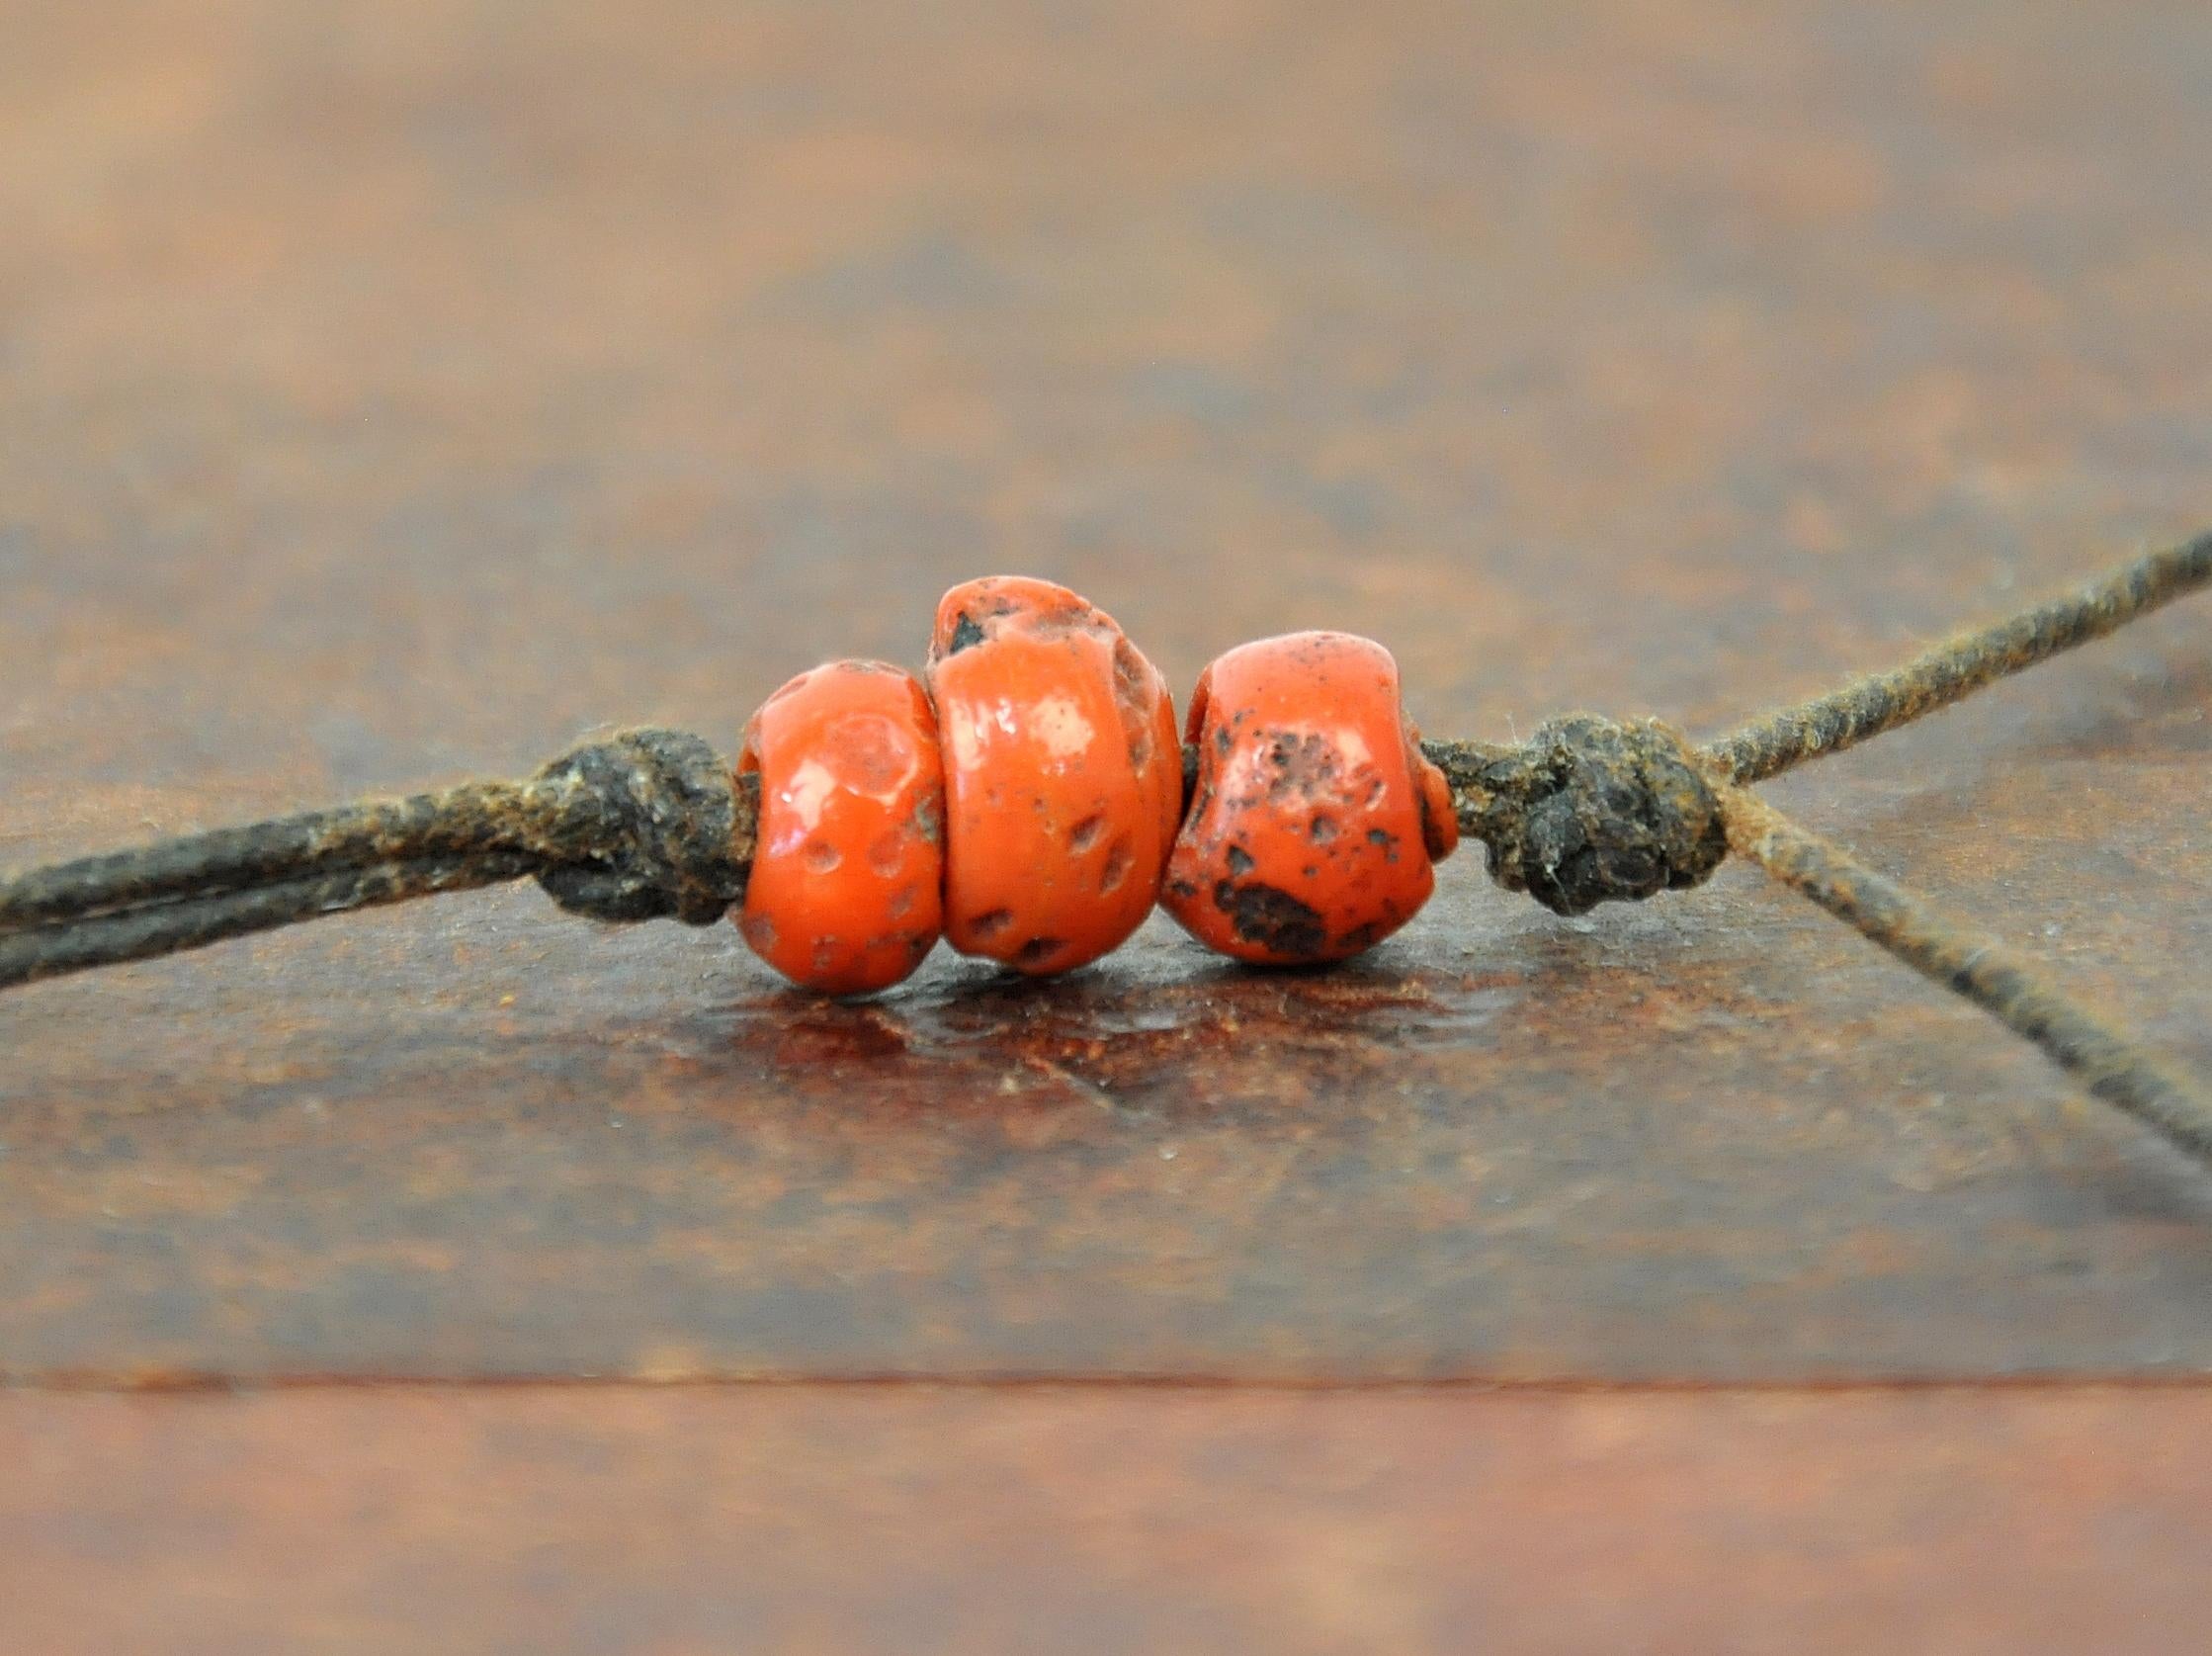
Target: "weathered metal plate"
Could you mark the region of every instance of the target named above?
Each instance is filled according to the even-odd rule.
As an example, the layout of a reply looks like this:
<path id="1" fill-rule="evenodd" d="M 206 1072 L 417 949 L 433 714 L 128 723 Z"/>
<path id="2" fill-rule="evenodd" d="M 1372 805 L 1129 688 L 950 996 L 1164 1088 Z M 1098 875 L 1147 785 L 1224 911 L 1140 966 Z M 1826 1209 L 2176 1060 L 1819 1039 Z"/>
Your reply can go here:
<path id="1" fill-rule="evenodd" d="M 1897 654 L 2206 513 L 2212 13 L 2188 4 L 1812 4 L 1752 20 L 1724 5 L 1287 9 L 1227 5 L 701 8 L 399 4 L 333 12 L 243 1 L 14 18 L 0 82 L 0 849 L 22 861 L 474 771 L 521 772 L 600 721 L 678 723 L 728 742 L 765 690 L 825 654 L 919 655 L 936 591 L 994 567 L 1063 577 L 1107 606 L 1182 686 L 1211 652 L 1257 633 L 1325 623 L 1391 643 L 1427 730 L 1500 737 L 1572 704 L 1711 725 Z M 2007 1037 L 1740 869 L 1701 894 L 1568 924 L 1488 889 L 1468 858 L 1422 922 L 1352 970 L 1291 977 L 1222 969 L 1160 928 L 1101 969 L 1038 988 L 945 961 L 881 1004 L 822 1007 L 781 993 L 728 931 L 595 933 L 526 892 L 457 900 L 0 997 L 0 1371 L 12 1376 L 1023 1373 L 1807 1377 L 2212 1368 L 2212 1180 L 2073 1092 Z M 2201 603 L 1774 791 L 1794 809 L 2038 952 L 2210 1069 L 2212 610 Z"/>

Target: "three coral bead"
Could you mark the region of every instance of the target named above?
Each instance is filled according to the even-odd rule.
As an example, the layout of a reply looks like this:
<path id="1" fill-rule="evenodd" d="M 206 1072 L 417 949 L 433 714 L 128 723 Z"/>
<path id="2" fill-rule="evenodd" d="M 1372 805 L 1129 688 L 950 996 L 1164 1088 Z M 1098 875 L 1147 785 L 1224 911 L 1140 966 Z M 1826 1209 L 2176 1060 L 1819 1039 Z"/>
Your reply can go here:
<path id="1" fill-rule="evenodd" d="M 1042 579 L 998 576 L 961 584 L 941 601 L 924 680 L 880 662 L 838 661 L 798 676 L 769 699 L 748 724 L 738 770 L 761 778 L 755 866 L 737 920 L 754 951 L 797 984 L 840 996 L 890 987 L 918 966 L 942 931 L 955 948 L 1036 976 L 1068 971 L 1109 952 L 1139 927 L 1156 899 L 1199 941 L 1243 960 L 1287 964 L 1344 959 L 1410 919 L 1433 888 L 1431 865 L 1457 842 L 1452 804 L 1442 775 L 1422 756 L 1402 709 L 1395 661 L 1379 644 L 1335 633 L 1305 633 L 1240 647 L 1205 669 L 1189 714 L 1197 776 L 1186 814 L 1184 757 L 1165 681 L 1113 621 L 1074 593 Z"/>
<path id="2" fill-rule="evenodd" d="M 1373 945 L 1411 919 L 1433 889 L 1432 863 L 1457 845 L 1457 824 L 1445 778 L 1418 750 L 1417 734 L 1403 713 L 1396 662 L 1380 644 L 1339 633 L 1310 632 L 1251 643 L 1227 653 L 1204 669 L 1190 707 L 1188 735 L 1198 760 L 1194 794 L 1168 866 L 1161 903 L 1185 929 L 1212 948 L 1249 962 L 1283 964 L 1342 960 Z"/>
<path id="3" fill-rule="evenodd" d="M 955 948 L 1039 976 L 1065 971 L 1109 952 L 1137 929 L 1152 907 L 1181 810 L 1182 763 L 1169 692 L 1159 674 L 1106 615 L 1066 589 L 1036 579 L 997 576 L 958 585 L 940 603 L 926 676 L 942 729 L 948 833 L 945 876 L 947 936 Z"/>
<path id="4" fill-rule="evenodd" d="M 944 794 L 936 714 L 922 685 L 902 669 L 878 662 L 847 660 L 816 667 L 788 682 L 755 713 L 747 727 L 736 770 L 762 776 L 754 862 L 737 921 L 747 942 L 768 963 L 801 984 L 831 994 L 858 994 L 893 985 L 915 970 L 939 937 L 942 914 Z"/>

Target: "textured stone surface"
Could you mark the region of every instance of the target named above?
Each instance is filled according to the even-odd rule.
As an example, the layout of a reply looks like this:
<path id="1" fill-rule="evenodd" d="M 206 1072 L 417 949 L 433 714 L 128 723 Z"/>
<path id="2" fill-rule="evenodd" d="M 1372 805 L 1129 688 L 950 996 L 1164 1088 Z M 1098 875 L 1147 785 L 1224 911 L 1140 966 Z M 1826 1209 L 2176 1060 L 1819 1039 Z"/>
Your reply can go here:
<path id="1" fill-rule="evenodd" d="M 992 567 L 1064 579 L 1107 607 L 1181 687 L 1216 650 L 1261 632 L 1325 624 L 1390 643 L 1425 731 L 1501 738 L 1572 705 L 1716 727 L 2195 524 L 2207 512 L 2212 15 L 2191 0 L 2093 10 L 2053 0 L 1905 5 L 897 7 L 232 4 L 18 10 L 0 74 L 0 845 L 24 861 L 476 771 L 521 774 L 596 723 L 667 722 L 728 744 L 767 689 L 830 654 L 919 660 L 938 590 Z M 1697 893 L 1567 923 L 1489 888 L 1467 856 L 1422 920 L 1350 970 L 1273 977 L 1221 967 L 1154 922 L 1127 953 L 1063 983 L 1020 986 L 944 957 L 880 1005 L 820 1006 L 784 993 L 729 932 L 595 932 L 526 891 L 445 901 L 0 998 L 0 1370 L 10 1375 L 1095 1374 L 1784 1378 L 2201 1370 L 2212 1364 L 2212 1184 L 2083 1100 L 2008 1038 L 1741 869 Z M 2212 617 L 2203 602 L 1774 791 L 1777 799 L 2048 958 L 2193 1062 L 2212 1067 L 2212 847 L 2203 836 Z"/>

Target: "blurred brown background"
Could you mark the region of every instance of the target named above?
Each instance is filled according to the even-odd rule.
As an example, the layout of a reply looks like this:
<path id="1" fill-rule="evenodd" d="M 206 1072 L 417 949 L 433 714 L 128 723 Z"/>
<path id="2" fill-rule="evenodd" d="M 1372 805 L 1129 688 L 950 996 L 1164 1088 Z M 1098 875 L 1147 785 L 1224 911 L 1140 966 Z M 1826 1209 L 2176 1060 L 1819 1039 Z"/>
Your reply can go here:
<path id="1" fill-rule="evenodd" d="M 595 724 L 665 721 L 732 745 L 748 708 L 790 672 L 834 654 L 918 660 L 938 590 L 992 568 L 1060 577 L 1111 609 L 1176 683 L 1246 636 L 1329 624 L 1389 642 L 1428 731 L 1502 738 L 1572 704 L 1712 726 L 1896 655 L 2209 515 L 2212 14 L 2196 3 L 1240 5 L 0 4 L 0 862 L 35 861 L 350 795 L 530 766 Z M 524 889 L 368 916 L 0 998 L 0 1621 L 11 1649 L 1443 1648 L 2193 1648 L 2176 1619 L 2210 1534 L 2212 1196 L 2199 1170 L 2079 1096 L 2008 1037 L 1741 869 L 1699 894 L 1566 923 L 1491 889 L 1467 855 L 1420 923 L 1349 970 L 1288 977 L 1226 970 L 1157 921 L 1112 962 L 1052 986 L 1011 986 L 943 953 L 906 992 L 858 1007 L 788 996 L 728 930 L 595 932 Z M 2212 1068 L 2212 866 L 2203 832 L 2212 660 L 2201 603 L 1772 791 L 1787 806 L 2041 954 L 2186 1058 Z M 132 1393 L 174 1381 L 278 1383 L 241 1397 Z"/>

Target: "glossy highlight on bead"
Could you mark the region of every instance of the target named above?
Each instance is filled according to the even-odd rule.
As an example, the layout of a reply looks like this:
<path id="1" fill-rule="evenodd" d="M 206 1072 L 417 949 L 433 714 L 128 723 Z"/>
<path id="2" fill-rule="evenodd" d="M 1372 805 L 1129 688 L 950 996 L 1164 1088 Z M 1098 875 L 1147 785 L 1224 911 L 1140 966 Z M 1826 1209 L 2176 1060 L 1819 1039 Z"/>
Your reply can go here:
<path id="1" fill-rule="evenodd" d="M 804 987 L 834 995 L 865 994 L 902 981 L 922 962 L 941 933 L 944 800 L 938 727 L 929 697 L 912 673 L 881 662 L 847 659 L 819 666 L 789 681 L 757 711 L 747 726 L 737 771 L 761 777 L 757 851 L 738 919 L 745 941 L 770 965 Z"/>
<path id="2" fill-rule="evenodd" d="M 988 577 L 954 587 L 940 602 L 926 676 L 939 715 L 947 803 L 946 936 L 955 948 L 1035 975 L 1064 972 L 1105 954 L 1133 933 L 1153 905 L 1180 811 L 1183 775 L 1171 698 L 1159 674 L 1108 616 L 1063 586 L 1027 577 Z"/>
<path id="3" fill-rule="evenodd" d="M 1339 633 L 1308 632 L 1247 644 L 1217 658 L 1203 673 L 1189 709 L 1187 735 L 1198 759 L 1191 808 L 1172 849 L 1161 900 L 1171 915 L 1200 942 L 1243 961 L 1299 965 L 1346 958 L 1376 943 L 1412 918 L 1433 889 L 1432 864 L 1456 846 L 1458 831 L 1447 782 L 1417 747 L 1417 734 L 1403 712 L 1397 662 L 1379 643 Z"/>

